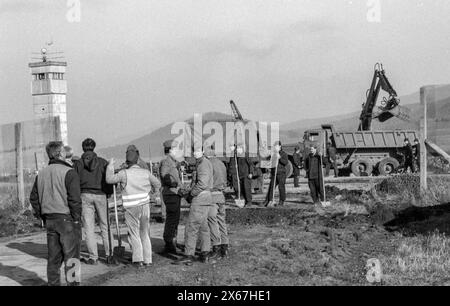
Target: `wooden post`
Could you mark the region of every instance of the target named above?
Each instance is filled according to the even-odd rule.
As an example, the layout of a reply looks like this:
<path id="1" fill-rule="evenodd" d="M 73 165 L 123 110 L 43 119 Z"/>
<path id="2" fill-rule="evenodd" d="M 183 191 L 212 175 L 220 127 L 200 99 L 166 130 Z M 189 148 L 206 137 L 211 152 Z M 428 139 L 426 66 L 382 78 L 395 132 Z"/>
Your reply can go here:
<path id="1" fill-rule="evenodd" d="M 37 155 L 37 152 L 34 152 L 35 168 L 35 173 L 37 174 L 39 171 L 39 167 Z"/>
<path id="2" fill-rule="evenodd" d="M 427 188 L 427 151 L 425 141 L 427 138 L 427 109 L 428 95 L 430 90 L 433 91 L 435 90 L 431 86 L 427 86 L 420 89 L 420 95 L 421 103 L 424 109 L 423 116 L 420 121 L 420 182 L 421 194 L 423 195 Z"/>
<path id="3" fill-rule="evenodd" d="M 15 142 L 16 156 L 17 190 L 17 197 L 22 210 L 25 209 L 25 189 L 24 178 L 23 155 L 23 140 L 22 123 L 15 123 Z"/>

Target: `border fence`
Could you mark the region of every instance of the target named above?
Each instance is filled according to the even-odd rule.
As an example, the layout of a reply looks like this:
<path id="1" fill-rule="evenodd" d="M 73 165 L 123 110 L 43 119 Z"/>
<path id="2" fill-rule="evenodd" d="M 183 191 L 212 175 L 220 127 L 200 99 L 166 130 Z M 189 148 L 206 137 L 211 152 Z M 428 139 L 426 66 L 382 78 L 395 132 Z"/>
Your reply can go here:
<path id="1" fill-rule="evenodd" d="M 34 120 L 13 123 L 0 126 L 0 205 L 2 205 L 1 198 L 9 195 L 12 200 L 16 200 L 21 205 L 22 209 L 26 209 L 28 205 L 28 195 L 38 171 L 48 163 L 48 159 L 45 152 L 45 146 L 50 141 L 57 140 L 61 140 L 60 122 L 58 116 Z"/>

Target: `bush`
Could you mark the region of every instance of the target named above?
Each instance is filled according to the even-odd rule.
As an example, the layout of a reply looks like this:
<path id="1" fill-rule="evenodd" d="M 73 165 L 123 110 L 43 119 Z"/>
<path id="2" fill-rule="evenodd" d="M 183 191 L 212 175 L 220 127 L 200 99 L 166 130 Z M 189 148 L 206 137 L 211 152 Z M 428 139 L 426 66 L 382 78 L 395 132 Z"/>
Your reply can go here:
<path id="1" fill-rule="evenodd" d="M 385 179 L 375 186 L 375 190 L 381 194 L 390 195 L 399 195 L 401 196 L 406 195 L 408 199 L 408 197 L 412 195 L 416 198 L 420 198 L 420 177 L 416 174 L 400 174 L 402 175 L 397 175 L 389 177 Z"/>
<path id="2" fill-rule="evenodd" d="M 412 205 L 419 206 L 425 206 L 449 203 L 450 201 L 450 176 L 436 176 L 428 177 L 427 181 L 428 185 L 428 189 L 421 194 L 420 179 L 419 174 L 400 174 L 402 175 L 397 175 L 387 178 L 375 185 L 372 192 L 376 198 L 380 196 L 394 196 L 399 203 L 403 203 L 407 202 Z M 418 201 L 422 205 L 415 205 Z"/>
<path id="3" fill-rule="evenodd" d="M 0 237 L 6 237 L 36 232 L 41 231 L 40 224 L 38 220 L 32 215 L 31 211 L 27 211 L 23 212 L 18 205 L 10 205 L 0 209 Z"/>

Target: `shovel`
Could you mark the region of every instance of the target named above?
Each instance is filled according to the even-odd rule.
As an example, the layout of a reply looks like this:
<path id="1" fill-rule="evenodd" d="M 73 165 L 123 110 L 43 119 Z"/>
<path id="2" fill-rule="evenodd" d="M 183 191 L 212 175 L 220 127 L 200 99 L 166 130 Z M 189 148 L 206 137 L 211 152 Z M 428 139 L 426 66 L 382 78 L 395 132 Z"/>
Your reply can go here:
<path id="1" fill-rule="evenodd" d="M 107 223 L 108 235 L 109 249 L 109 253 L 106 262 L 108 263 L 106 264 L 114 265 L 118 264 L 116 259 L 114 258 L 113 253 L 113 246 L 111 236 L 110 214 L 109 206 L 108 204 L 106 208 L 107 210 Z"/>
<path id="2" fill-rule="evenodd" d="M 321 201 L 322 207 L 327 207 L 331 206 L 331 203 L 328 201 L 326 201 L 326 191 L 325 187 L 324 174 L 322 164 L 322 158 L 321 156 L 319 160 L 320 162 L 321 176 L 321 180 L 323 191 L 324 200 L 322 203 Z"/>
<path id="3" fill-rule="evenodd" d="M 114 206 L 115 216 L 115 220 L 117 233 L 118 239 L 118 246 L 116 247 L 114 247 L 113 253 L 115 258 L 119 258 L 124 259 L 125 249 L 126 248 L 122 246 L 121 236 L 120 233 L 118 217 L 117 202 L 116 190 L 116 186 L 114 184 L 113 189 Z"/>
<path id="4" fill-rule="evenodd" d="M 238 199 L 235 199 L 235 205 L 239 208 L 244 208 L 245 204 L 245 200 L 241 198 L 240 181 L 239 172 L 237 160 L 237 153 L 235 153 L 235 163 L 237 179 L 238 193 Z"/>

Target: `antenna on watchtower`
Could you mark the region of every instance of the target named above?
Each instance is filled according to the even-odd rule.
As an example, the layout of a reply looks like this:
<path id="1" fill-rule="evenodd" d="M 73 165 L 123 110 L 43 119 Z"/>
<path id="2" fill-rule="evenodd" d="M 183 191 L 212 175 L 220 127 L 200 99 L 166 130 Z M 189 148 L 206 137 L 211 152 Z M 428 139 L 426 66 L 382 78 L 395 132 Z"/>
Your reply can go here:
<path id="1" fill-rule="evenodd" d="M 37 60 L 39 60 L 43 62 L 47 62 L 48 60 L 63 59 L 64 59 L 64 56 L 59 56 L 57 55 L 64 54 L 64 52 L 49 52 L 49 47 L 53 45 L 54 43 L 52 38 L 51 41 L 45 43 L 46 47 L 41 48 L 40 52 L 32 52 L 33 55 L 40 55 L 40 57 L 32 57 L 32 59 Z"/>

